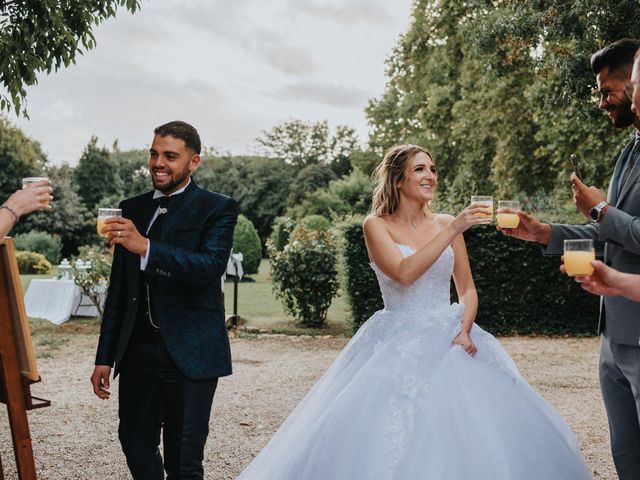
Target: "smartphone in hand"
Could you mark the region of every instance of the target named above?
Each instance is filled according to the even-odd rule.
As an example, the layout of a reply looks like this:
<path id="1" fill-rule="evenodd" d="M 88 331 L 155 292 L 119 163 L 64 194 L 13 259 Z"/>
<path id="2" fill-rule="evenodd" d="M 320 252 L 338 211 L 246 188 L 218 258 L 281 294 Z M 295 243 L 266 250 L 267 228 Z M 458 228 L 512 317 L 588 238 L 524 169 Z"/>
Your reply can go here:
<path id="1" fill-rule="evenodd" d="M 570 159 L 573 167 L 573 170 L 578 178 L 582 181 L 582 178 L 579 167 L 579 161 L 577 156 L 575 153 L 570 155 Z"/>

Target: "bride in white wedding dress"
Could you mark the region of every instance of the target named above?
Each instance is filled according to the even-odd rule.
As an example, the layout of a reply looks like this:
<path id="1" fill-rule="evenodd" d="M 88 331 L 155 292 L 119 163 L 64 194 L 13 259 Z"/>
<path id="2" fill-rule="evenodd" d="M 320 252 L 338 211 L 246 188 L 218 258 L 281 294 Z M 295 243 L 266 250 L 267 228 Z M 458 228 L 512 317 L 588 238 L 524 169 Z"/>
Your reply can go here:
<path id="1" fill-rule="evenodd" d="M 497 340 L 474 323 L 478 303 L 462 233 L 472 225 L 486 222 L 487 207 L 472 204 L 456 217 L 434 214 L 428 209 L 438 179 L 431 155 L 419 146 L 406 145 L 390 148 L 375 172 L 379 181 L 373 196 L 372 214 L 363 222 L 367 249 L 383 295 L 384 307 L 365 323 L 318 382 L 294 410 L 268 444 L 238 478 L 244 480 L 576 480 L 590 479 L 573 432 L 560 415 L 526 382 Z M 460 304 L 450 304 L 450 280 L 453 275 Z"/>

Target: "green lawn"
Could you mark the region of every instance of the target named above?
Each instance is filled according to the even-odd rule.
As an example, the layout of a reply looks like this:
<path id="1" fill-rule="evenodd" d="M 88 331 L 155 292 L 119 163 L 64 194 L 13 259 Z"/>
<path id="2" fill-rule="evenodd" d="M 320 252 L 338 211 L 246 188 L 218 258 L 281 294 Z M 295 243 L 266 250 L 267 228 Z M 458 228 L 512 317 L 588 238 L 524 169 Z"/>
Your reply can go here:
<path id="1" fill-rule="evenodd" d="M 253 281 L 243 281 L 238 284 L 238 315 L 246 321 L 246 325 L 254 327 L 267 329 L 280 333 L 305 334 L 330 334 L 337 335 L 350 333 L 350 325 L 348 321 L 348 308 L 344 295 L 340 295 L 334 299 L 328 313 L 327 325 L 319 329 L 315 328 L 302 328 L 295 325 L 292 317 L 286 313 L 281 302 L 275 298 L 269 276 L 269 265 L 267 260 L 262 260 L 258 274 L 250 276 Z M 233 313 L 233 280 L 228 278 L 225 284 L 225 307 L 228 316 Z"/>
<path id="2" fill-rule="evenodd" d="M 286 314 L 282 305 L 274 296 L 269 275 L 269 266 L 267 260 L 262 260 L 258 274 L 250 276 L 252 281 L 243 281 L 238 284 L 238 314 L 247 326 L 268 330 L 275 333 L 322 335 L 349 335 L 351 326 L 348 321 L 348 308 L 343 295 L 336 297 L 329 310 L 327 324 L 321 328 L 303 328 L 295 325 L 292 317 Z M 93 319 L 88 319 L 84 317 L 73 317 L 71 322 L 58 326 L 53 325 L 46 321 L 38 320 L 31 320 L 32 331 L 45 333 L 52 329 L 63 328 L 71 333 L 76 329 L 73 324 L 82 331 L 91 330 L 90 324 L 95 323 L 95 331 L 97 331 L 97 322 Z M 225 306 L 227 315 L 231 315 L 233 311 L 233 280 L 228 278 L 225 284 Z M 21 275 L 22 292 L 26 292 L 30 281 L 35 278 L 51 278 L 56 276 L 57 272 L 55 268 L 49 275 Z"/>
<path id="3" fill-rule="evenodd" d="M 21 284 L 23 295 L 26 293 L 29 284 L 31 280 L 39 278 L 44 279 L 49 279 L 57 277 L 58 271 L 58 267 L 53 265 L 51 272 L 45 275 L 40 275 L 30 274 L 20 275 Z"/>

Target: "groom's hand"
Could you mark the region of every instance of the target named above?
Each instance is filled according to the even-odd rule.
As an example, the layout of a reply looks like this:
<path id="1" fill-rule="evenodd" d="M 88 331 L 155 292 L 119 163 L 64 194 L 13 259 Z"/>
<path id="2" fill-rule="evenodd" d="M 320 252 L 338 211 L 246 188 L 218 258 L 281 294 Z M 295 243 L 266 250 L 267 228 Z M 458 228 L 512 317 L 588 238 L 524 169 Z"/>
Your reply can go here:
<path id="1" fill-rule="evenodd" d="M 518 211 L 519 223 L 516 228 L 496 228 L 503 233 L 502 234 L 527 241 L 534 241 L 546 245 L 549 243 L 551 235 L 551 226 L 548 224 L 540 222 L 534 217 L 524 212 Z"/>
<path id="2" fill-rule="evenodd" d="M 143 256 L 146 254 L 148 244 L 147 239 L 141 235 L 131 220 L 123 217 L 110 217 L 105 222 L 102 232 L 108 234 L 108 241 L 111 246 L 119 244 L 131 252 Z"/>
<path id="3" fill-rule="evenodd" d="M 110 395 L 109 389 L 110 387 L 110 382 L 111 366 L 105 365 L 96 365 L 93 373 L 90 379 L 93 387 L 94 394 L 101 399 L 108 399 Z"/>

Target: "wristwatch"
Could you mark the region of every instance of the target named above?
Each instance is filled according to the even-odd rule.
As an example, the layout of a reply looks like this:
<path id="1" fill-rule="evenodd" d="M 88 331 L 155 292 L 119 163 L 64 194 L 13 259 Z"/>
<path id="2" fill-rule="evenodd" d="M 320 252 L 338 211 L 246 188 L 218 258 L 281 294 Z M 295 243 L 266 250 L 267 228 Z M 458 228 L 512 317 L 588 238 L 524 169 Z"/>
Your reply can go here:
<path id="1" fill-rule="evenodd" d="M 590 209 L 589 214 L 590 217 L 592 221 L 597 222 L 599 221 L 602 214 L 602 210 L 609 204 L 605 201 L 601 201 L 596 205 L 592 208 Z"/>

